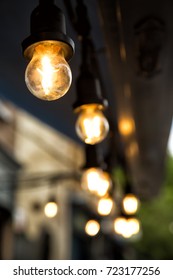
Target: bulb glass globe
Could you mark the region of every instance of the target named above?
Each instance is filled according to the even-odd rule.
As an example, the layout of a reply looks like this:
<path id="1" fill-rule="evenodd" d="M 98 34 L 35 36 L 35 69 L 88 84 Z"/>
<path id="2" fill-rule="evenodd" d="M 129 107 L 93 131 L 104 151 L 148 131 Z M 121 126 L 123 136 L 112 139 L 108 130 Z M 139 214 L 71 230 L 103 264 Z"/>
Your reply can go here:
<path id="1" fill-rule="evenodd" d="M 48 202 L 45 206 L 44 211 L 45 215 L 49 218 L 51 218 L 55 217 L 58 211 L 58 207 L 57 203 L 53 202 Z"/>
<path id="2" fill-rule="evenodd" d="M 88 190 L 92 193 L 97 193 L 97 189 L 98 183 L 99 182 L 102 171 L 100 168 L 91 168 L 87 169 L 87 170 L 83 172 L 81 183 L 83 189 Z"/>
<path id="3" fill-rule="evenodd" d="M 71 70 L 69 66 L 64 57 L 62 48 L 60 48 L 56 42 L 43 41 L 42 43 L 36 45 L 34 49 L 33 56 L 25 71 L 25 81 L 28 88 L 31 93 L 40 99 L 47 100 L 49 101 L 58 99 L 64 95 L 68 90 L 71 84 L 72 78 Z"/>
<path id="4" fill-rule="evenodd" d="M 122 235 L 123 231 L 124 232 L 126 228 L 126 219 L 123 217 L 119 217 L 115 219 L 114 224 L 114 228 L 115 232 Z"/>
<path id="5" fill-rule="evenodd" d="M 111 181 L 110 177 L 108 173 L 99 168 L 90 168 L 83 172 L 81 183 L 83 189 L 88 190 L 92 193 L 93 193 L 101 197 L 106 195 L 108 190 L 111 186 Z"/>
<path id="6" fill-rule="evenodd" d="M 139 202 L 136 196 L 132 194 L 127 194 L 123 199 L 123 208 L 126 214 L 131 215 L 136 213 L 138 209 L 139 203 Z"/>
<path id="7" fill-rule="evenodd" d="M 115 219 L 114 224 L 114 228 L 115 232 L 119 234 L 120 235 L 121 235 L 125 238 L 130 238 L 132 235 L 133 230 L 128 222 L 128 220 L 127 219 L 123 217 L 118 217 L 120 218 Z"/>
<path id="8" fill-rule="evenodd" d="M 131 230 L 131 234 L 133 235 L 137 234 L 140 230 L 140 224 L 138 220 L 139 219 L 134 218 L 130 218 L 130 220 L 129 218 L 127 222 L 128 224 L 128 225 Z"/>
<path id="9" fill-rule="evenodd" d="M 103 216 L 106 216 L 110 214 L 113 206 L 113 200 L 110 198 L 101 198 L 98 203 L 98 207 L 97 209 L 99 214 Z"/>
<path id="10" fill-rule="evenodd" d="M 131 218 L 127 219 L 123 217 L 118 217 L 120 218 L 115 219 L 114 224 L 114 228 L 115 232 L 121 235 L 125 238 L 129 238 L 136 234 L 140 231 L 140 225 L 139 221 L 135 218 Z"/>
<path id="11" fill-rule="evenodd" d="M 111 188 L 112 184 L 111 177 L 110 179 L 109 173 L 108 173 L 104 171 L 102 171 L 100 175 L 99 182 L 97 186 L 97 195 L 101 197 L 105 196 L 110 188 Z"/>
<path id="12" fill-rule="evenodd" d="M 79 114 L 78 118 L 76 122 L 76 131 L 79 138 L 87 144 L 91 144 L 92 145 L 96 144 L 100 142 L 107 136 L 109 129 L 109 124 L 107 120 L 102 111 L 95 106 L 91 105 L 87 105 L 82 108 Z"/>
<path id="13" fill-rule="evenodd" d="M 86 223 L 85 228 L 86 235 L 87 233 L 89 236 L 93 236 L 97 235 L 100 229 L 100 224 L 95 220 L 90 220 Z"/>

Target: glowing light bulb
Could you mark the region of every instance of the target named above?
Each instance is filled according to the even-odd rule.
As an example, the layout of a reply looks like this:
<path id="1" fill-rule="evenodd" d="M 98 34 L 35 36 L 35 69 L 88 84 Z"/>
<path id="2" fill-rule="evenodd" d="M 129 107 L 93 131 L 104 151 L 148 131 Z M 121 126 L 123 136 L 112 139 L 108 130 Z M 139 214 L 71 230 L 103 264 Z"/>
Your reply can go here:
<path id="1" fill-rule="evenodd" d="M 99 214 L 105 216 L 109 215 L 111 212 L 113 205 L 113 200 L 110 198 L 101 198 L 98 203 L 98 207 L 97 209 Z"/>
<path id="2" fill-rule="evenodd" d="M 99 179 L 99 182 L 97 186 L 97 195 L 101 197 L 106 195 L 108 191 L 111 187 L 112 186 L 112 182 L 110 177 L 108 173 L 104 171 L 103 170 Z"/>
<path id="3" fill-rule="evenodd" d="M 92 193 L 93 193 L 101 197 L 101 196 L 105 196 L 108 190 L 111 186 L 111 181 L 110 177 L 108 173 L 99 168 L 90 168 L 83 172 L 81 183 L 83 189 L 88 190 Z"/>
<path id="4" fill-rule="evenodd" d="M 139 233 L 140 229 L 140 225 L 139 221 L 135 218 L 129 218 L 127 219 L 123 217 L 119 217 L 115 219 L 114 224 L 114 228 L 115 232 L 121 235 L 125 238 L 129 238 L 138 233 Z"/>
<path id="5" fill-rule="evenodd" d="M 126 223 L 126 219 L 123 217 L 119 217 L 115 219 L 114 222 L 114 229 L 116 233 L 121 234 L 122 234 L 123 231 L 125 231 Z"/>
<path id="6" fill-rule="evenodd" d="M 135 214 L 137 212 L 139 204 L 139 201 L 135 195 L 131 194 L 127 194 L 123 199 L 122 204 L 123 202 L 123 208 L 126 214 L 131 215 L 131 214 Z"/>
<path id="7" fill-rule="evenodd" d="M 123 229 L 122 234 L 123 237 L 125 238 L 129 238 L 138 233 L 140 229 L 140 225 L 138 220 L 135 218 L 129 218 L 131 219 L 126 219 L 125 229 Z"/>
<path id="8" fill-rule="evenodd" d="M 81 183 L 83 189 L 88 190 L 93 193 L 96 193 L 97 191 L 97 186 L 99 179 L 101 175 L 102 170 L 98 168 L 91 168 L 87 169 L 87 170 L 83 172 Z"/>
<path id="9" fill-rule="evenodd" d="M 84 105 L 80 112 L 76 123 L 76 130 L 77 134 L 81 140 L 88 144 L 94 145 L 95 144 L 100 142 L 107 136 L 109 129 L 109 124 L 106 118 L 100 109 L 95 105 L 86 105 L 85 107 Z"/>
<path id="10" fill-rule="evenodd" d="M 58 206 L 56 202 L 48 202 L 45 206 L 44 211 L 45 215 L 49 218 L 51 218 L 55 217 L 58 212 Z"/>
<path id="11" fill-rule="evenodd" d="M 41 99 L 50 101 L 55 100 L 63 96 L 68 90 L 71 84 L 72 76 L 70 68 L 64 57 L 63 52 L 61 48 L 57 42 L 49 41 L 44 41 L 39 43 L 37 43 L 34 49 L 32 58 L 26 69 L 25 76 L 25 81 L 28 88 L 31 93 L 37 97 Z"/>
<path id="12" fill-rule="evenodd" d="M 100 224 L 95 220 L 90 220 L 86 223 L 85 228 L 86 235 L 87 233 L 89 236 L 93 236 L 97 235 L 100 229 Z"/>
<path id="13" fill-rule="evenodd" d="M 122 236 L 125 238 L 130 238 L 132 236 L 132 232 L 130 227 L 128 225 L 126 221 L 125 228 L 123 229 Z"/>
<path id="14" fill-rule="evenodd" d="M 140 230 L 140 224 L 138 220 L 139 219 L 133 218 L 131 218 L 127 220 L 128 224 L 128 225 L 131 230 L 131 234 L 133 235 L 137 234 Z"/>

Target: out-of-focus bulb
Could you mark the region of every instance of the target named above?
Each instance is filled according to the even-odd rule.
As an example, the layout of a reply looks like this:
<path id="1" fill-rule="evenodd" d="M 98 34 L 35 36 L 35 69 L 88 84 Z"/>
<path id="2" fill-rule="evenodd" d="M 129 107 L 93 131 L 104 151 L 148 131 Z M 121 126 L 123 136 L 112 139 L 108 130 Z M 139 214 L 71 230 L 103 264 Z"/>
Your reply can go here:
<path id="1" fill-rule="evenodd" d="M 121 234 L 122 234 L 123 231 L 124 233 L 126 226 L 126 219 L 123 217 L 119 217 L 115 219 L 114 222 L 114 229 L 116 233 Z"/>
<path id="2" fill-rule="evenodd" d="M 134 120 L 131 118 L 123 118 L 121 119 L 120 119 L 118 124 L 120 132 L 123 136 L 128 136 L 132 134 L 134 132 L 135 128 Z"/>
<path id="3" fill-rule="evenodd" d="M 138 209 L 139 203 L 139 201 L 135 195 L 131 194 L 127 194 L 123 199 L 122 204 L 123 202 L 123 208 L 126 214 L 131 215 L 136 213 Z"/>
<path id="4" fill-rule="evenodd" d="M 92 193 L 93 193 L 101 197 L 106 195 L 108 190 L 111 186 L 111 181 L 110 177 L 108 173 L 99 168 L 90 168 L 83 172 L 81 183 L 83 189 L 88 190 Z"/>
<path id="5" fill-rule="evenodd" d="M 86 235 L 87 233 L 89 236 L 93 236 L 97 235 L 98 231 L 99 233 L 100 228 L 100 224 L 95 220 L 90 220 L 86 223 L 85 228 Z"/>
<path id="6" fill-rule="evenodd" d="M 101 197 L 105 196 L 110 188 L 111 188 L 112 184 L 112 183 L 109 173 L 108 173 L 104 171 L 103 170 L 100 177 L 100 181 L 97 188 L 97 195 Z"/>
<path id="7" fill-rule="evenodd" d="M 92 145 L 96 144 L 100 142 L 107 136 L 109 129 L 109 125 L 108 121 L 101 110 L 97 106 L 91 105 L 84 105 L 79 114 L 78 118 L 76 122 L 76 131 L 79 138 L 87 144 L 91 144 Z"/>
<path id="8" fill-rule="evenodd" d="M 128 225 L 131 230 L 131 234 L 133 235 L 138 233 L 140 229 L 140 224 L 138 220 L 139 219 L 134 218 L 130 218 L 129 220 L 128 218 Z"/>
<path id="9" fill-rule="evenodd" d="M 49 218 L 51 218 L 55 217 L 58 211 L 58 206 L 56 202 L 48 202 L 45 206 L 44 211 L 45 215 Z"/>
<path id="10" fill-rule="evenodd" d="M 68 90 L 71 84 L 72 78 L 71 70 L 69 66 L 64 57 L 62 48 L 58 44 L 58 42 L 48 41 L 43 41 L 36 45 L 34 49 L 33 56 L 31 60 L 26 69 L 25 76 L 25 81 L 28 88 L 31 93 L 37 97 L 41 99 L 50 101 L 55 100 L 63 96 Z"/>
<path id="11" fill-rule="evenodd" d="M 99 179 L 101 175 L 102 170 L 98 168 L 90 168 L 86 170 L 83 173 L 81 183 L 83 189 L 88 190 L 92 193 L 96 193 L 97 191 L 97 186 Z"/>
<path id="12" fill-rule="evenodd" d="M 140 229 L 140 225 L 139 221 L 135 218 L 129 218 L 127 219 L 123 217 L 118 217 L 120 218 L 116 218 L 114 222 L 114 228 L 115 232 L 121 235 L 125 238 L 129 238 L 138 233 L 139 233 Z"/>
<path id="13" fill-rule="evenodd" d="M 100 215 L 105 216 L 109 215 L 111 212 L 113 205 L 113 201 L 112 199 L 108 197 L 109 198 L 101 198 L 98 203 L 98 207 L 97 210 Z"/>

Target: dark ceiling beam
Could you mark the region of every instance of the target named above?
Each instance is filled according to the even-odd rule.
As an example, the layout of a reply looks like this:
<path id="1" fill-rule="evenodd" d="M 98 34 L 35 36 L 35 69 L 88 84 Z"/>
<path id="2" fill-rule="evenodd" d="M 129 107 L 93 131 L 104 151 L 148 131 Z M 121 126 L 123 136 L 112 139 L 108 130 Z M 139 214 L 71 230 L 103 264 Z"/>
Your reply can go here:
<path id="1" fill-rule="evenodd" d="M 172 15 L 173 3 L 169 1 L 151 1 L 147 0 L 143 1 L 119 1 L 109 0 L 111 1 L 98 0 L 99 4 L 101 16 L 101 23 L 105 36 L 110 67 L 114 83 L 116 104 L 114 104 L 117 111 L 119 125 L 122 119 L 128 119 L 132 120 L 133 126 L 131 133 L 127 136 L 122 134 L 120 127 L 121 138 L 125 146 L 125 153 L 136 191 L 141 199 L 147 199 L 158 194 L 164 178 L 164 168 L 168 139 L 172 120 L 173 106 L 173 84 L 172 80 L 173 66 L 173 38 L 171 32 L 173 28 Z"/>

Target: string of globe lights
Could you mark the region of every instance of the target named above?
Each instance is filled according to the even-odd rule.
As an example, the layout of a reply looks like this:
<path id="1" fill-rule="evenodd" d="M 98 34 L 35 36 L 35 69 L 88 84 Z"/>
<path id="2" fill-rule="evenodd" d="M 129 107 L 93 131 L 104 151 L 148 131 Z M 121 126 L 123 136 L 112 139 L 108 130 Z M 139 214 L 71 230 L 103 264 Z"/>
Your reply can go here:
<path id="1" fill-rule="evenodd" d="M 140 203 L 139 199 L 137 197 L 134 193 L 132 189 L 132 185 L 130 183 L 128 178 L 126 176 L 126 180 L 124 188 L 124 193 L 120 202 L 120 208 L 119 206 L 120 211 L 119 215 L 115 218 L 114 223 L 114 229 L 117 234 L 125 238 L 130 238 L 140 233 L 141 229 L 140 221 L 139 220 L 136 215 L 139 209 Z"/>
<path id="2" fill-rule="evenodd" d="M 105 139 L 109 131 L 109 124 L 107 119 L 103 113 L 104 110 L 108 107 L 108 103 L 107 99 L 103 98 L 102 93 L 100 82 L 95 72 L 94 66 L 95 56 L 95 50 L 92 42 L 90 38 L 91 27 L 89 21 L 87 9 L 83 2 L 84 1 L 77 1 L 77 20 L 76 29 L 80 43 L 81 47 L 81 60 L 80 73 L 77 79 L 76 84 L 76 89 L 77 97 L 76 101 L 73 106 L 74 111 L 77 115 L 76 128 L 76 132 L 80 139 L 87 144 L 93 145 L 99 143 Z"/>
<path id="3" fill-rule="evenodd" d="M 140 237 L 141 231 L 141 225 L 137 215 L 138 209 L 139 211 L 140 202 L 134 192 L 128 176 L 123 167 L 121 171 L 124 178 L 124 184 L 121 185 L 122 190 L 119 195 L 114 182 L 111 178 L 108 172 L 106 171 L 107 167 L 105 162 L 103 161 L 98 152 L 98 145 L 86 145 L 86 164 L 82 167 L 83 173 L 81 183 L 82 188 L 86 191 L 90 192 L 93 196 L 97 197 L 96 201 L 96 208 L 95 212 L 102 218 L 92 219 L 86 222 L 85 231 L 88 235 L 93 236 L 97 235 L 104 225 L 105 218 L 107 219 L 109 226 L 110 232 L 114 232 L 120 238 L 133 240 L 133 237 Z M 102 175 L 103 176 L 98 175 L 100 170 Z"/>
<path id="4" fill-rule="evenodd" d="M 77 24 L 75 25 L 81 45 L 81 60 L 80 73 L 76 82 L 76 87 L 77 99 L 73 106 L 74 113 L 77 115 L 76 126 L 76 132 L 78 136 L 86 145 L 86 164 L 82 167 L 81 188 L 85 191 L 89 192 L 95 197 L 97 197 L 97 213 L 101 216 L 107 216 L 111 215 L 112 209 L 115 209 L 114 189 L 111 177 L 104 164 L 99 161 L 97 150 L 97 144 L 101 142 L 107 137 L 109 130 L 109 123 L 103 112 L 108 106 L 107 100 L 102 96 L 100 82 L 93 70 L 92 59 L 95 51 L 92 43 L 90 37 L 91 26 L 88 18 L 87 9 L 82 0 L 77 0 L 76 15 Z M 25 72 L 25 79 L 26 85 L 31 93 L 40 99 L 49 101 L 56 100 L 65 95 L 71 86 L 72 80 L 72 74 L 68 62 L 73 57 L 75 45 L 73 41 L 66 33 L 66 28 L 65 17 L 61 10 L 55 5 L 55 1 L 51 0 L 40 0 L 38 6 L 32 11 L 30 22 L 30 35 L 22 43 L 24 57 L 30 61 Z M 125 238 L 128 238 L 139 231 L 139 224 L 135 231 L 128 231 L 128 225 L 132 229 L 132 216 L 135 213 L 125 213 L 127 206 L 132 204 L 132 194 L 130 194 L 130 202 L 123 202 L 123 223 L 118 216 L 114 221 L 114 231 Z M 58 214 L 58 206 L 55 200 L 51 197 L 45 207 L 45 213 L 50 219 Z M 100 226 L 99 222 L 95 220 L 87 221 L 85 228 L 86 233 L 91 236 L 95 236 L 100 231 Z M 53 214 L 49 214 L 54 207 Z"/>

